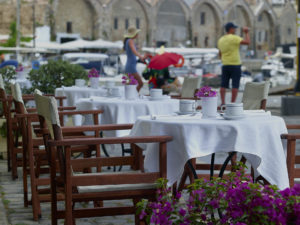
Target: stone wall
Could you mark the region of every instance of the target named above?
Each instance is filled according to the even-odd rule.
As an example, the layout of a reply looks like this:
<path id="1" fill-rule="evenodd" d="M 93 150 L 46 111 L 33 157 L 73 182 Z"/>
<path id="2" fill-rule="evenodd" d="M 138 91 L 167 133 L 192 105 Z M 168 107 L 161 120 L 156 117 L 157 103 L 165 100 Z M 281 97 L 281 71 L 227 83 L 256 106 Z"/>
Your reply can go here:
<path id="1" fill-rule="evenodd" d="M 250 48 L 261 52 L 275 49 L 276 45 L 296 43 L 296 15 L 295 5 L 289 4 L 272 6 L 270 0 L 197 0 L 193 1 L 177 0 L 76 0 L 76 4 L 74 4 L 75 0 L 54 0 L 51 6 L 48 4 L 48 0 L 37 0 L 36 9 L 36 21 L 42 25 L 49 25 L 49 12 L 50 7 L 54 11 L 55 23 L 53 27 L 53 31 L 67 33 L 67 22 L 71 22 L 71 33 L 80 33 L 81 37 L 89 39 L 98 38 L 108 39 L 113 41 L 122 40 L 127 26 L 137 26 L 142 30 L 139 37 L 138 45 L 152 45 L 165 42 L 167 46 L 177 46 L 180 44 L 186 44 L 187 39 L 191 42 L 192 46 L 199 47 L 215 47 L 218 39 L 224 32 L 223 26 L 226 22 L 231 21 L 235 22 L 240 27 L 249 26 L 251 31 L 251 38 L 252 42 Z M 16 0 L 0 0 L 0 34 L 8 34 L 11 22 L 15 20 L 16 10 L 15 4 Z M 21 32 L 26 35 L 32 35 L 32 0 L 22 0 L 21 13 Z M 239 35 L 242 30 L 238 30 Z"/>
<path id="2" fill-rule="evenodd" d="M 95 36 L 94 30 L 95 12 L 94 7 L 84 0 L 76 0 L 76 4 L 74 4 L 74 0 L 62 0 L 64 1 L 59 1 L 55 11 L 55 16 L 56 20 L 55 25 L 55 31 L 57 32 L 66 33 L 70 32 L 71 33 L 80 33 L 82 38 L 91 39 Z M 69 23 L 69 30 L 67 30 L 67 23 Z"/>

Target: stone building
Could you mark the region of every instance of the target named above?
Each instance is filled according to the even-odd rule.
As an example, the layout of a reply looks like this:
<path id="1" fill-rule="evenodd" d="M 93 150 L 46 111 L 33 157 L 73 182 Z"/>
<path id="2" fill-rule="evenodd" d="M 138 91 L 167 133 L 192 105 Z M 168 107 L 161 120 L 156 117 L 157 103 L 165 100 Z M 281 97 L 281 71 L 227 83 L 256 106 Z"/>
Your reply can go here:
<path id="1" fill-rule="evenodd" d="M 168 47 L 173 46 L 188 45 L 196 47 L 216 47 L 217 40 L 224 32 L 223 26 L 227 21 L 232 21 L 241 27 L 246 26 L 250 27 L 251 43 L 250 48 L 262 53 L 269 50 L 273 50 L 279 45 L 296 43 L 296 18 L 295 1 L 281 0 L 75 0 L 53 0 L 50 6 L 47 0 L 38 0 L 36 8 L 37 20 L 40 24 L 50 24 L 54 34 L 63 34 L 67 35 L 77 34 L 86 39 L 102 38 L 114 41 L 123 39 L 123 35 L 129 26 L 134 26 L 142 30 L 138 40 L 139 46 L 146 45 L 150 46 L 163 44 Z M 15 0 L 0 0 L 0 34 L 8 33 L 9 25 L 15 18 Z M 22 34 L 32 34 L 32 0 L 22 0 L 21 15 Z M 240 28 L 238 34 L 242 33 Z"/>

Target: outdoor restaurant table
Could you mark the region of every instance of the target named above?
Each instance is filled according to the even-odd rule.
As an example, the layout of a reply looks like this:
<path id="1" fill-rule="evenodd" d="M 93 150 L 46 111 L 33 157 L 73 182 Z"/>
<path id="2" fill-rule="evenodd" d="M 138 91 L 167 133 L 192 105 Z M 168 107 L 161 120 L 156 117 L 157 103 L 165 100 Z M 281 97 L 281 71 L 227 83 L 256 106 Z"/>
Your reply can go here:
<path id="1" fill-rule="evenodd" d="M 103 88 L 93 89 L 95 88 L 86 87 L 82 87 L 73 86 L 69 87 L 65 87 L 57 88 L 55 90 L 55 96 L 66 96 L 67 98 L 64 102 L 64 106 L 75 106 L 77 100 L 81 98 L 87 98 L 93 96 L 103 96 L 107 95 L 107 89 Z"/>
<path id="2" fill-rule="evenodd" d="M 246 114 L 245 118 L 238 120 L 226 120 L 220 116 L 213 119 L 204 119 L 200 116 L 192 116 L 188 115 L 182 116 L 156 116 L 155 120 L 148 116 L 139 118 L 131 131 L 131 136 L 158 135 L 169 135 L 173 137 L 172 141 L 167 143 L 167 176 L 169 186 L 179 180 L 183 172 L 185 163 L 190 159 L 201 157 L 220 152 L 230 152 L 234 151 L 242 153 L 252 165 L 257 175 L 261 175 L 272 184 L 276 184 L 281 189 L 288 188 L 289 184 L 285 152 L 280 135 L 287 132 L 286 126 L 283 119 L 269 114 L 254 115 Z M 145 160 L 144 165 L 146 170 L 151 171 L 157 171 L 159 165 L 157 148 L 154 144 L 140 145 L 145 150 Z"/>
<path id="3" fill-rule="evenodd" d="M 150 101 L 145 95 L 143 99 L 139 98 L 135 100 L 127 100 L 123 98 L 118 98 L 98 97 L 92 96 L 94 97 L 81 99 L 76 103 L 76 109 L 81 110 L 101 109 L 105 112 L 99 117 L 100 124 L 120 124 L 135 123 L 135 122 L 139 116 L 151 115 L 157 114 L 155 115 L 169 114 L 179 110 L 179 100 L 175 99 L 169 99 L 167 98 L 162 100 Z M 106 132 L 106 136 L 124 136 L 129 134 L 129 131 L 124 131 L 110 132 Z M 93 123 L 91 116 L 85 116 L 84 120 L 83 125 L 88 125 Z M 75 120 L 75 125 L 82 125 L 81 121 Z"/>

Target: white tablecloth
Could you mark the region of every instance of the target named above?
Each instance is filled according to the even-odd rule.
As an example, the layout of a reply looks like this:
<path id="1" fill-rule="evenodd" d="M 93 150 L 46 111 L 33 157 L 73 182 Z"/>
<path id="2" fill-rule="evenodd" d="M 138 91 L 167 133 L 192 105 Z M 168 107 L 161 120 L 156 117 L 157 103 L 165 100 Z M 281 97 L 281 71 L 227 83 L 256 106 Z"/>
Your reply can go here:
<path id="1" fill-rule="evenodd" d="M 179 110 L 179 101 L 175 99 L 168 99 L 156 101 L 151 101 L 147 99 L 127 100 L 120 98 L 93 97 L 92 97 L 90 98 L 81 99 L 77 102 L 76 106 L 78 110 L 102 109 L 104 112 L 100 117 L 101 124 L 118 124 L 135 123 L 135 122 L 139 116 L 142 116 L 154 114 L 159 115 L 170 114 L 174 112 Z M 110 136 L 121 136 L 128 135 L 130 131 L 117 131 L 117 133 L 110 133 L 109 137 Z M 90 116 L 85 118 L 83 124 L 87 125 L 93 123 Z M 74 124 L 79 125 L 81 121 L 76 120 Z"/>
<path id="2" fill-rule="evenodd" d="M 55 90 L 55 95 L 58 96 L 66 96 L 67 98 L 64 103 L 65 106 L 75 106 L 76 102 L 81 98 L 87 98 L 93 96 L 103 96 L 107 95 L 107 89 L 101 88 L 95 89 L 87 87 L 81 87 L 74 86 L 70 87 L 66 87 L 58 88 Z"/>
<path id="3" fill-rule="evenodd" d="M 189 159 L 211 155 L 212 153 L 237 151 L 242 153 L 252 165 L 254 169 L 272 184 L 276 184 L 281 189 L 288 187 L 289 185 L 285 154 L 280 135 L 287 132 L 286 125 L 282 118 L 268 115 L 247 115 L 244 119 L 236 120 L 225 120 L 221 117 L 214 119 L 203 119 L 200 117 L 194 116 L 157 117 L 156 121 L 148 117 L 140 117 L 135 124 L 131 132 L 131 136 L 158 135 L 169 135 L 173 137 L 172 141 L 168 143 L 167 148 L 168 159 L 167 162 L 167 176 L 170 185 L 180 179 L 185 164 Z M 157 171 L 159 165 L 157 146 L 152 143 L 142 147 L 146 149 L 145 156 L 145 169 L 152 171 Z"/>

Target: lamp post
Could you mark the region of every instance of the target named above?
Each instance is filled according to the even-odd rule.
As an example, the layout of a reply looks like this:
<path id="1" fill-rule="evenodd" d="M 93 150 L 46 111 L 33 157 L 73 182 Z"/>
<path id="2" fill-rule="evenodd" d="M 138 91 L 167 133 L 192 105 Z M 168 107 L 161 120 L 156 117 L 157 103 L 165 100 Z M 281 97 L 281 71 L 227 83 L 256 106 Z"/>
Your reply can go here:
<path id="1" fill-rule="evenodd" d="M 20 47 L 20 0 L 17 0 L 16 11 L 16 17 L 17 15 L 16 24 L 16 33 L 17 31 L 16 38 L 16 45 L 17 49 L 16 51 L 17 59 L 18 63 L 20 60 L 20 56 L 18 48 Z"/>
<path id="2" fill-rule="evenodd" d="M 300 61 L 300 50 L 299 46 L 300 42 L 300 7 L 299 0 L 297 2 L 298 15 L 297 13 L 297 79 L 294 91 L 295 91 L 295 95 L 300 96 L 300 78 L 299 74 L 300 70 L 299 71 Z"/>
<path id="3" fill-rule="evenodd" d="M 36 23 L 35 12 L 35 8 L 36 0 L 33 0 L 32 7 L 32 12 L 33 24 L 33 28 L 32 26 L 33 30 L 33 47 L 35 50 L 36 44 L 36 32 L 35 34 L 36 27 Z"/>

